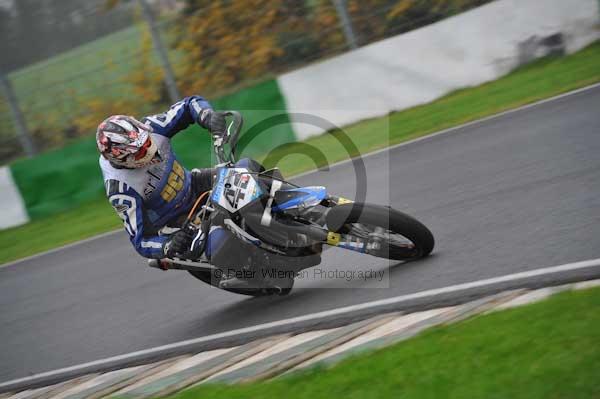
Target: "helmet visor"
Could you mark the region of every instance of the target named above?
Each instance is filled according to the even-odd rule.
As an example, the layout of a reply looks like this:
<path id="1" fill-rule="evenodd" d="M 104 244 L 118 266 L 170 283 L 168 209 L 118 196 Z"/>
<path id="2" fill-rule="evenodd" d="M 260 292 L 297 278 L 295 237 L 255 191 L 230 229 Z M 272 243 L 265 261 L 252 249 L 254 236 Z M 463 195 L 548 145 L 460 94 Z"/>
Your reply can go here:
<path id="1" fill-rule="evenodd" d="M 143 167 L 156 162 L 160 162 L 160 157 L 157 158 L 159 152 L 156 143 L 152 141 L 152 140 L 149 134 L 148 138 L 135 154 L 132 155 L 133 161 L 133 167 Z"/>
<path id="2" fill-rule="evenodd" d="M 138 161 L 142 159 L 147 156 L 148 150 L 152 145 L 152 141 L 150 135 L 148 135 L 148 137 L 144 144 L 142 145 L 134 156 L 134 160 Z"/>

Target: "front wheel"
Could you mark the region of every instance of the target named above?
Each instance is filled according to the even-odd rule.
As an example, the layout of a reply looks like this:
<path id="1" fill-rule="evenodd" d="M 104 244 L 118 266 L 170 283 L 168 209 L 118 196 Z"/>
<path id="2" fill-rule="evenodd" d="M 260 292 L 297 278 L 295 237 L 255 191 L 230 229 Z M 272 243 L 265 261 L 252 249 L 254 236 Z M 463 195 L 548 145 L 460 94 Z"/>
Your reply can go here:
<path id="1" fill-rule="evenodd" d="M 405 260 L 421 258 L 430 254 L 434 247 L 434 238 L 430 230 L 419 221 L 408 215 L 388 207 L 370 204 L 351 203 L 336 206 L 330 210 L 326 218 L 327 226 L 330 231 L 341 233 L 368 243 L 366 252 L 374 256 L 397 260 Z"/>

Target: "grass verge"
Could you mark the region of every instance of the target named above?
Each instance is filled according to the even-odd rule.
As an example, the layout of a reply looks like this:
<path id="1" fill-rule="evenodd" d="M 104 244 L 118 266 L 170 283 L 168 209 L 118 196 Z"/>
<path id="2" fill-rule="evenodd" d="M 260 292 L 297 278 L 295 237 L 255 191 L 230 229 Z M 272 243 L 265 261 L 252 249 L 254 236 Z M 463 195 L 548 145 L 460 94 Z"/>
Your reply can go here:
<path id="1" fill-rule="evenodd" d="M 412 139 L 511 109 L 595 83 L 600 81 L 600 42 L 596 42 L 575 54 L 561 58 L 551 57 L 542 59 L 516 70 L 500 79 L 478 86 L 458 90 L 430 103 L 393 113 L 386 117 L 363 121 L 344 128 L 345 133 L 350 137 L 359 150 L 354 156 Z M 342 160 L 347 157 L 346 152 L 341 150 L 336 138 L 329 134 L 325 134 L 304 141 L 325 153 L 329 162 Z M 278 166 L 289 175 L 305 171 L 312 168 L 310 164 L 307 168 L 306 156 L 291 155 L 282 159 Z M 293 145 L 288 152 L 294 153 Z M 274 159 L 281 158 L 275 153 Z"/>
<path id="2" fill-rule="evenodd" d="M 600 398 L 600 386 L 597 382 L 600 366 L 600 288 L 558 294 L 543 302 L 509 310 L 476 317 L 453 325 L 432 328 L 414 338 L 375 352 L 353 356 L 330 368 L 318 367 L 270 381 L 231 386 L 211 384 L 199 386 L 170 397 L 170 399 L 215 398 L 271 398 L 284 397 L 288 399 L 333 397 L 356 398 L 514 398 Z"/>
<path id="3" fill-rule="evenodd" d="M 433 132 L 497 113 L 600 81 L 600 42 L 596 42 L 579 52 L 567 57 L 542 59 L 518 70 L 498 80 L 475 87 L 463 89 L 452 93 L 431 103 L 391 114 L 387 117 L 373 119 L 354 124 L 344 129 L 359 151 L 350 155 L 354 156 L 429 134 Z M 0 264 L 37 253 L 117 228 L 121 224 L 103 197 L 84 206 L 58 215 L 35 221 L 23 226 L 0 231 Z M 306 157 L 298 154 L 298 144 L 292 144 L 277 152 L 270 153 L 270 159 L 281 159 L 278 165 L 287 176 L 313 169 L 315 165 L 306 161 Z M 327 162 L 333 162 L 348 158 L 348 153 L 341 148 L 334 133 L 314 137 L 304 142 L 327 154 Z"/>

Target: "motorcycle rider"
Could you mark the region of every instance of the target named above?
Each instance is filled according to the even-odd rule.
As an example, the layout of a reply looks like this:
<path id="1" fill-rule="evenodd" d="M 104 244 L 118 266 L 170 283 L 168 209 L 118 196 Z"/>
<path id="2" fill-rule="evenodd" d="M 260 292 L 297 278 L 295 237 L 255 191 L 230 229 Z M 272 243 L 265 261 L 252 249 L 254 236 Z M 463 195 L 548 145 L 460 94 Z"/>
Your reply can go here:
<path id="1" fill-rule="evenodd" d="M 108 200 L 122 220 L 131 242 L 138 253 L 143 257 L 159 259 L 185 253 L 189 248 L 193 238 L 188 231 L 180 230 L 170 235 L 158 235 L 159 230 L 165 226 L 179 227 L 182 217 L 187 214 L 200 194 L 211 189 L 215 169 L 207 168 L 188 171 L 178 161 L 169 141 L 174 135 L 196 122 L 214 135 L 219 136 L 225 135 L 226 123 L 224 114 L 213 110 L 210 104 L 201 96 L 190 96 L 176 103 L 165 113 L 147 116 L 140 121 L 131 116 L 115 115 L 104 120 L 98 127 L 96 135 L 97 145 L 101 155 L 99 161 L 103 176 Z M 223 232 L 211 233 L 207 250 L 209 256 L 220 247 L 224 238 Z"/>
<path id="2" fill-rule="evenodd" d="M 219 225 L 210 226 L 206 235 L 202 232 L 197 238 L 188 230 L 181 229 L 170 235 L 161 234 L 165 227 L 179 227 L 199 196 L 212 188 L 217 169 L 211 168 L 187 170 L 178 161 L 170 143 L 172 137 L 195 122 L 217 137 L 226 135 L 226 122 L 224 113 L 215 111 L 206 99 L 199 96 L 189 96 L 174 104 L 164 113 L 145 117 L 140 121 L 131 116 L 113 115 L 102 122 L 98 127 L 96 135 L 97 146 L 101 155 L 99 161 L 103 176 L 108 200 L 122 220 L 131 242 L 138 253 L 145 258 L 161 259 L 189 253 L 199 248 L 209 260 L 225 259 L 232 264 L 248 261 L 255 252 L 249 249 Z M 263 171 L 262 166 L 251 159 L 243 159 L 235 164 L 253 171 Z M 228 280 L 229 287 L 244 283 L 233 277 Z M 317 264 L 321 260 L 317 254 Z"/>

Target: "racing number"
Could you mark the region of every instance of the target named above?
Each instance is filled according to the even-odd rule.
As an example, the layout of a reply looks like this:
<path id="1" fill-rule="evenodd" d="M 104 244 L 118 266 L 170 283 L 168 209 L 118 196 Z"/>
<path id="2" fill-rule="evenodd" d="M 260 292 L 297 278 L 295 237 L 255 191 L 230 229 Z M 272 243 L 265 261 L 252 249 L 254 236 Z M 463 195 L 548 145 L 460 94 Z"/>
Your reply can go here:
<path id="1" fill-rule="evenodd" d="M 179 165 L 177 161 L 174 161 L 172 170 L 168 177 L 167 183 L 161 193 L 161 197 L 167 202 L 171 202 L 176 196 L 178 192 L 182 189 L 184 185 L 185 175 L 183 168 Z"/>
<path id="2" fill-rule="evenodd" d="M 233 209 L 237 209 L 239 200 L 243 200 L 245 197 L 245 192 L 248 185 L 250 179 L 248 175 L 239 173 L 234 176 L 233 186 L 230 183 L 226 189 L 225 196 L 228 202 Z"/>

